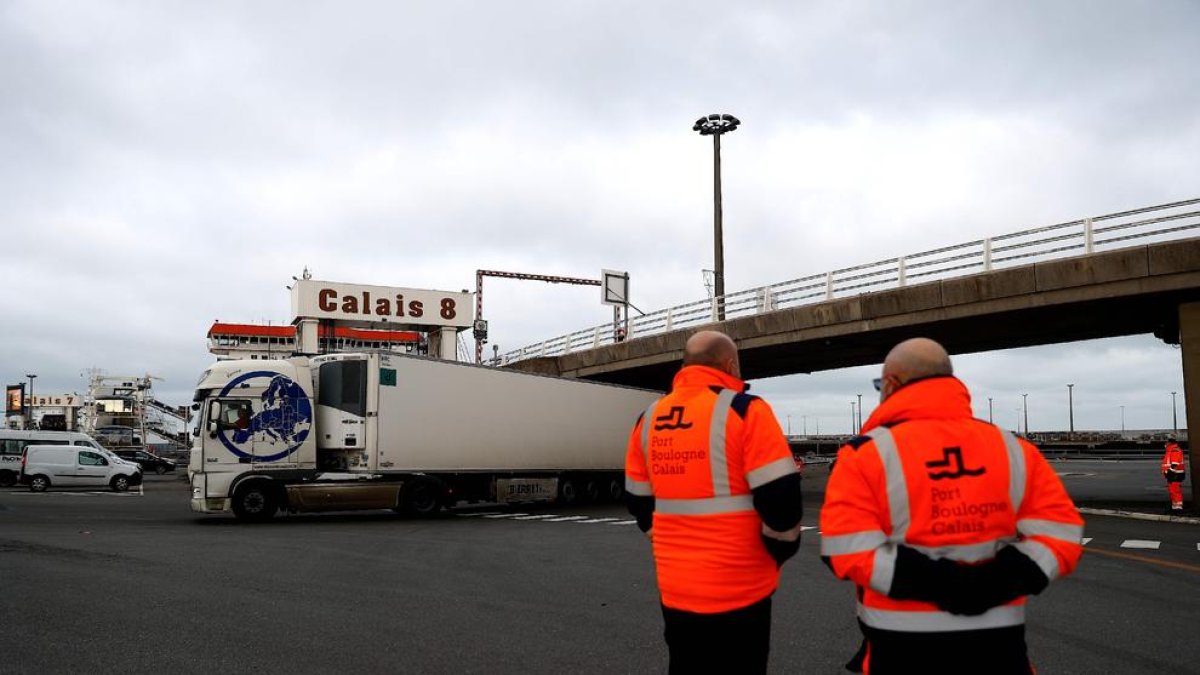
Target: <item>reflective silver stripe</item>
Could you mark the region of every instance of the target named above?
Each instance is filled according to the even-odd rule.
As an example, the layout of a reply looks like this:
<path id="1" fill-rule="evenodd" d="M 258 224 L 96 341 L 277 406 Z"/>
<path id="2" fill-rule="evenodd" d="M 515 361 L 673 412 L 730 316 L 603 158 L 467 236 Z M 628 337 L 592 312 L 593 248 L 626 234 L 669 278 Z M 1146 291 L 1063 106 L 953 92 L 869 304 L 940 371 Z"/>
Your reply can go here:
<path id="1" fill-rule="evenodd" d="M 753 489 L 777 479 L 797 472 L 795 461 L 791 458 L 782 458 L 764 465 L 746 474 L 746 478 L 750 488 Z"/>
<path id="2" fill-rule="evenodd" d="M 656 499 L 656 511 L 660 514 L 683 515 L 710 515 L 734 513 L 754 510 L 752 497 L 748 495 L 735 495 L 693 499 Z"/>
<path id="3" fill-rule="evenodd" d="M 870 551 L 886 542 L 886 535 L 880 530 L 873 530 L 841 535 L 821 535 L 821 556 L 843 555 Z"/>
<path id="4" fill-rule="evenodd" d="M 646 410 L 642 418 L 642 423 L 641 442 L 644 462 L 648 472 L 650 465 L 649 458 L 649 442 L 650 430 L 653 420 L 654 411 L 659 401 L 655 400 Z"/>
<path id="5" fill-rule="evenodd" d="M 1044 536 L 1070 543 L 1079 544 L 1084 532 L 1083 526 L 1040 519 L 1025 518 L 1017 521 L 1017 529 L 1023 536 Z"/>
<path id="6" fill-rule="evenodd" d="M 904 542 L 910 523 L 909 502 L 905 475 L 894 437 L 888 428 L 878 427 L 865 434 L 873 439 L 884 469 L 891 520 L 892 530 L 888 538 L 892 542 Z"/>
<path id="7" fill-rule="evenodd" d="M 867 607 L 859 603 L 857 610 L 858 617 L 867 625 L 879 629 L 906 632 L 941 632 L 995 628 L 1019 625 L 1024 623 L 1024 605 L 1004 605 L 993 608 L 978 616 L 962 616 L 940 611 L 923 612 L 919 611 L 898 611 Z"/>
<path id="8" fill-rule="evenodd" d="M 872 589 L 886 596 L 890 591 L 894 576 L 897 553 L 897 546 L 893 543 L 887 543 L 875 549 L 872 574 L 868 584 Z"/>
<path id="9" fill-rule="evenodd" d="M 1024 452 L 1017 438 L 1010 432 L 1004 429 L 999 429 L 1003 437 L 1009 461 L 1009 470 L 1010 478 L 1009 489 L 1010 499 L 1014 514 L 1017 514 L 1020 510 L 1026 488 L 1026 468 Z"/>
<path id="10" fill-rule="evenodd" d="M 946 559 L 964 562 L 977 562 L 994 558 L 999 549 L 1005 545 L 1016 541 L 1015 537 L 1003 537 L 992 540 L 970 544 L 935 547 L 921 546 L 909 543 L 906 545 L 921 552 L 934 559 Z"/>
<path id="11" fill-rule="evenodd" d="M 726 496 L 731 494 L 728 471 L 726 447 L 726 424 L 732 401 L 736 393 L 729 389 L 722 389 L 718 395 L 712 411 L 709 444 L 709 459 L 713 488 L 713 495 L 718 496 Z"/>
<path id="12" fill-rule="evenodd" d="M 1035 562 L 1051 582 L 1059 576 L 1059 567 L 1058 558 L 1051 549 L 1044 544 L 1035 540 L 1024 540 L 1012 546 Z"/>
<path id="13" fill-rule="evenodd" d="M 652 496 L 653 494 L 650 482 L 646 481 L 637 481 L 626 476 L 625 483 L 625 491 L 630 494 L 638 496 Z"/>

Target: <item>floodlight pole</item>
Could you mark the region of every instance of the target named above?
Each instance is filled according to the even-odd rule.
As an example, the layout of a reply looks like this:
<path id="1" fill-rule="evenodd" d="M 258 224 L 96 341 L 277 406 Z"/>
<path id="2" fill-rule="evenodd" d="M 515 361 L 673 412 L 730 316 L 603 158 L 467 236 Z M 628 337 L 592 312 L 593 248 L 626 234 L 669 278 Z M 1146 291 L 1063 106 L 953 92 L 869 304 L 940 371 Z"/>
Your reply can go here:
<path id="1" fill-rule="evenodd" d="M 693 130 L 703 135 L 713 136 L 714 160 L 714 294 L 716 300 L 716 321 L 723 321 L 725 317 L 725 281 L 723 251 L 723 217 L 720 142 L 721 135 L 736 130 L 740 124 L 740 119 L 728 114 L 710 114 L 699 119 L 694 123 Z"/>

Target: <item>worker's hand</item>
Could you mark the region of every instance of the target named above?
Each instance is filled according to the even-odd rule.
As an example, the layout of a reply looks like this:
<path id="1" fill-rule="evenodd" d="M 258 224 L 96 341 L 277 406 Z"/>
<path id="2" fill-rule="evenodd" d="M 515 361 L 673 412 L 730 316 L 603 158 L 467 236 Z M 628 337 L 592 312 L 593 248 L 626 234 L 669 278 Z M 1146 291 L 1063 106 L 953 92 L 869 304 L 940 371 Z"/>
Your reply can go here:
<path id="1" fill-rule="evenodd" d="M 652 532 L 653 532 L 653 528 L 647 529 L 644 533 L 648 540 L 653 541 L 653 537 Z"/>

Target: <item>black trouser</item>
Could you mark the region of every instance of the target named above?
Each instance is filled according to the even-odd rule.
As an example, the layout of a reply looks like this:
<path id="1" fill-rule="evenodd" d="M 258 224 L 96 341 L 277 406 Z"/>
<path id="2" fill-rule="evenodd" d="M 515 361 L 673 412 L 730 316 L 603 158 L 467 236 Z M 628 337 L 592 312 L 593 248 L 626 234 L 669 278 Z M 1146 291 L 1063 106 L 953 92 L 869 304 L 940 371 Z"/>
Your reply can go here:
<path id="1" fill-rule="evenodd" d="M 991 629 L 934 633 L 921 633 L 889 631 L 870 628 L 859 623 L 869 645 L 869 662 L 871 675 L 905 675 L 918 672 L 924 675 L 960 675 L 965 672 L 974 675 L 1031 675 L 1033 671 L 1028 659 L 1023 625 Z"/>
<path id="2" fill-rule="evenodd" d="M 743 608 L 715 614 L 703 614 L 662 607 L 665 626 L 664 634 L 669 652 L 669 675 L 690 675 L 698 673 L 724 673 L 753 674 L 766 673 L 770 644 L 771 596 Z"/>

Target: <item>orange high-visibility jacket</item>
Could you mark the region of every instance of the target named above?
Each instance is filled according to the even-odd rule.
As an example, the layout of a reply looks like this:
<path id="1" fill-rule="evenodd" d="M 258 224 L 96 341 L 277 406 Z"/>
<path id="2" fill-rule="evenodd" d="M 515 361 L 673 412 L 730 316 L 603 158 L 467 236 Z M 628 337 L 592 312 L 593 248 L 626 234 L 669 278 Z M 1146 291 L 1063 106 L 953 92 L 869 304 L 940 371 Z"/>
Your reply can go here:
<path id="1" fill-rule="evenodd" d="M 778 565 L 763 544 L 763 522 L 755 508 L 751 490 L 797 472 L 790 448 L 770 407 L 761 399 L 745 394 L 743 381 L 706 366 L 686 366 L 675 376 L 672 391 L 647 409 L 630 434 L 626 459 L 626 489 L 631 495 L 654 498 L 652 537 L 660 593 L 665 607 L 700 613 L 719 613 L 748 606 L 770 595 L 778 587 Z"/>
<path id="2" fill-rule="evenodd" d="M 975 615 L 953 614 L 928 601 L 889 598 L 897 568 L 898 547 L 908 547 L 933 560 L 975 565 L 996 558 L 1002 548 L 1010 547 L 1033 562 L 1045 577 L 1039 587 L 1074 570 L 1082 552 L 1083 521 L 1057 476 L 1033 444 L 971 416 L 970 397 L 963 383 L 952 377 L 937 377 L 910 383 L 884 401 L 864 426 L 865 434 L 841 449 L 829 481 L 820 519 L 822 534 L 821 553 L 838 577 L 851 580 L 859 587 L 858 617 L 865 625 L 885 631 L 934 632 L 987 629 L 1023 624 L 1025 599 L 1023 595 Z M 1005 551 L 1005 561 L 1012 559 L 1013 551 Z"/>
<path id="3" fill-rule="evenodd" d="M 1173 442 L 1168 442 L 1165 448 L 1165 452 L 1161 464 L 1162 473 L 1165 477 L 1169 473 L 1184 473 L 1185 469 L 1183 452 L 1180 446 Z"/>

